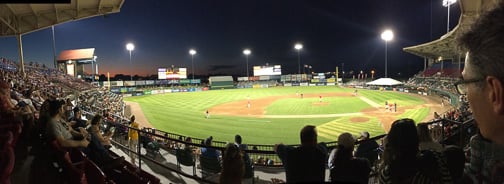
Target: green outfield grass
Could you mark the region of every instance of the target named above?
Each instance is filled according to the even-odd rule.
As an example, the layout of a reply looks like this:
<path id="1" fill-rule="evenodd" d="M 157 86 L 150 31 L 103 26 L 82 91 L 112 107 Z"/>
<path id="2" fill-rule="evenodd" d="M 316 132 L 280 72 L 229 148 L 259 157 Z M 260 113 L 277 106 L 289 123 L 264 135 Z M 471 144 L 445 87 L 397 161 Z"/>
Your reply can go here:
<path id="1" fill-rule="evenodd" d="M 316 114 L 330 114 L 351 113 L 356 112 L 356 110 L 367 108 L 371 106 L 358 98 L 338 97 L 323 97 L 323 105 L 312 105 L 314 104 L 318 104 L 320 98 L 316 97 L 317 98 L 294 98 L 282 99 L 275 101 L 270 105 L 266 109 L 266 114 L 271 115 L 278 115 L 293 114 L 297 115 Z"/>
<path id="2" fill-rule="evenodd" d="M 384 133 L 378 118 L 358 114 L 358 117 L 370 118 L 367 122 L 353 123 L 349 119 L 355 116 L 307 118 L 259 118 L 211 115 L 210 119 L 205 119 L 204 111 L 214 106 L 225 103 L 240 100 L 246 100 L 248 95 L 251 99 L 273 96 L 292 95 L 297 93 L 310 94 L 319 94 L 333 92 L 353 92 L 355 89 L 342 88 L 331 86 L 318 86 L 316 87 L 286 87 L 251 89 L 214 90 L 210 91 L 186 93 L 174 93 L 145 96 L 129 97 L 124 100 L 139 103 L 149 122 L 158 129 L 174 133 L 201 138 L 205 138 L 211 135 L 216 140 L 232 142 L 236 133 L 242 135 L 245 143 L 254 144 L 273 144 L 278 143 L 299 144 L 299 130 L 306 125 L 316 125 L 319 133 L 319 141 L 335 141 L 341 132 L 350 132 L 356 135 L 362 131 L 368 131 L 374 136 Z M 324 102 L 328 102 L 328 105 L 313 106 L 312 103 L 318 103 L 318 97 L 301 99 L 293 98 L 279 99 L 266 108 L 266 115 L 285 115 L 334 114 L 358 112 L 366 107 L 370 109 L 371 105 L 356 97 L 324 97 Z M 386 100 L 390 103 L 395 102 L 403 106 L 412 105 L 418 105 L 424 103 L 420 98 L 397 92 L 388 92 L 365 90 L 359 90 L 359 96 L 364 97 L 381 106 Z M 399 117 L 408 117 L 418 120 L 424 119 L 430 109 L 424 109 L 407 111 Z"/>

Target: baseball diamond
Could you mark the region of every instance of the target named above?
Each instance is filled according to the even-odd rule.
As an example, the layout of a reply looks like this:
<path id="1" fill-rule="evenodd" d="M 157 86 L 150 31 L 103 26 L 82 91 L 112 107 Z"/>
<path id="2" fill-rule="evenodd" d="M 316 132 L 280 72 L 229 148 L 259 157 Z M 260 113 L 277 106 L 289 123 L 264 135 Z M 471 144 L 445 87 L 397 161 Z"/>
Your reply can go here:
<path id="1" fill-rule="evenodd" d="M 354 89 L 331 86 L 314 86 L 310 87 L 278 87 L 274 88 L 217 90 L 189 93 L 172 93 L 132 97 L 126 99 L 131 106 L 134 114 L 144 114 L 144 118 L 137 119 L 144 126 L 194 137 L 207 137 L 211 135 L 217 140 L 231 141 L 236 133 L 246 136 L 250 144 L 274 144 L 280 142 L 291 144 L 298 143 L 298 132 L 301 127 L 308 124 L 316 125 L 320 136 L 320 141 L 333 141 L 341 132 L 350 132 L 356 135 L 360 132 L 367 131 L 374 135 L 379 135 L 388 131 L 393 120 L 402 117 L 408 117 L 420 122 L 432 119 L 433 112 L 445 112 L 437 97 L 424 96 L 400 92 L 368 90 L 360 90 L 358 95 L 354 96 Z M 398 104 L 397 112 L 390 111 L 381 106 L 386 101 Z M 210 116 L 207 120 L 204 115 L 208 109 Z M 301 98 L 298 92 L 303 93 L 305 97 Z M 319 101 L 319 96 L 323 96 L 323 102 Z"/>

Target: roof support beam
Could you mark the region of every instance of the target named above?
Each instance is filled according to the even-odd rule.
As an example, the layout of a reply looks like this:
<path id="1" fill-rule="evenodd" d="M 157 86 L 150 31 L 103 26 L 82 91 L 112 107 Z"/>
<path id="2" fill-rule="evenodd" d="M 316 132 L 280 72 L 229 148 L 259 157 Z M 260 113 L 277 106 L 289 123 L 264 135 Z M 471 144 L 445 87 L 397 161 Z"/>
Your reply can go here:
<path id="1" fill-rule="evenodd" d="M 79 4 L 79 0 L 74 1 L 76 2 L 76 17 L 79 17 L 79 12 L 80 11 L 79 7 L 80 9 Z"/>
<path id="2" fill-rule="evenodd" d="M 27 5 L 29 6 L 33 13 L 35 17 L 36 23 L 37 25 L 36 26 L 37 28 L 40 27 L 39 20 L 39 16 L 37 10 L 36 12 L 33 6 L 33 4 L 32 4 Z"/>
<path id="3" fill-rule="evenodd" d="M 99 14 L 101 14 L 101 12 L 102 0 L 99 0 L 98 7 L 97 6 Z"/>
<path id="4" fill-rule="evenodd" d="M 4 5 L 8 8 L 12 15 L 15 15 L 14 10 L 13 11 L 12 6 L 11 8 L 9 4 Z"/>
<path id="5" fill-rule="evenodd" d="M 59 14 L 56 4 L 53 4 L 55 13 L 55 19 L 57 21 L 53 23 L 55 24 L 59 22 Z"/>
<path id="6" fill-rule="evenodd" d="M 12 30 L 16 33 L 18 33 L 18 30 L 12 25 L 8 22 L 2 17 L 0 17 L 0 21 L 4 23 L 6 25 Z"/>

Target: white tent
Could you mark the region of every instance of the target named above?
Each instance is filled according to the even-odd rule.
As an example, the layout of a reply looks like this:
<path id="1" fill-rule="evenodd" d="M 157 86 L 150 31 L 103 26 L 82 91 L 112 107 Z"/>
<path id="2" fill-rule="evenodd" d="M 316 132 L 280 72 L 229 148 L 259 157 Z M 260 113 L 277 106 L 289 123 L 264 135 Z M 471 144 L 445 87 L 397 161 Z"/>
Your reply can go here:
<path id="1" fill-rule="evenodd" d="M 402 85 L 403 83 L 394 79 L 390 78 L 381 78 L 367 83 L 365 84 L 370 85 L 387 86 L 391 86 Z"/>

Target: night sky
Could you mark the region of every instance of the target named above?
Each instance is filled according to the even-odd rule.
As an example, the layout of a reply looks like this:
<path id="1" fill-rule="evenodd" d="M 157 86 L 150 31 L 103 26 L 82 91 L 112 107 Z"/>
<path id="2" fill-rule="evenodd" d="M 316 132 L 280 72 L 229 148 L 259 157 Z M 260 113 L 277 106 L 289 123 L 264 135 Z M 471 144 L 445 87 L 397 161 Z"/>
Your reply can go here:
<path id="1" fill-rule="evenodd" d="M 190 76 L 191 57 L 188 51 L 192 48 L 197 50 L 194 60 L 196 75 L 211 74 L 246 75 L 246 60 L 242 50 L 249 47 L 253 52 L 249 57 L 250 73 L 253 65 L 282 64 L 283 74 L 292 74 L 298 71 L 297 52 L 293 47 L 298 41 L 305 46 L 300 53 L 302 65 L 307 64 L 312 66 L 314 72 L 332 72 L 343 63 L 345 72 L 375 69 L 378 77 L 384 76 L 385 43 L 380 37 L 381 32 L 387 28 L 393 29 L 395 35 L 394 40 L 388 43 L 388 75 L 394 77 L 408 77 L 423 69 L 423 58 L 404 52 L 402 48 L 435 40 L 446 33 L 447 9 L 441 5 L 441 0 L 370 0 L 350 1 L 328 0 L 152 0 L 147 1 L 135 0 L 126 0 L 119 13 L 55 25 L 56 54 L 63 50 L 94 47 L 98 58 L 100 75 L 109 72 L 113 75 L 120 73 L 145 75 L 156 74 L 157 68 L 170 66 L 187 67 Z M 31 61 L 53 66 L 52 34 L 50 28 L 23 36 L 24 56 L 25 64 Z M 17 42 L 15 37 L 0 38 L 0 57 L 18 60 Z M 457 25 L 460 14 L 459 3 L 451 6 L 451 28 Z M 136 44 L 132 55 L 133 65 L 129 63 L 129 54 L 125 47 L 128 42 Z"/>

